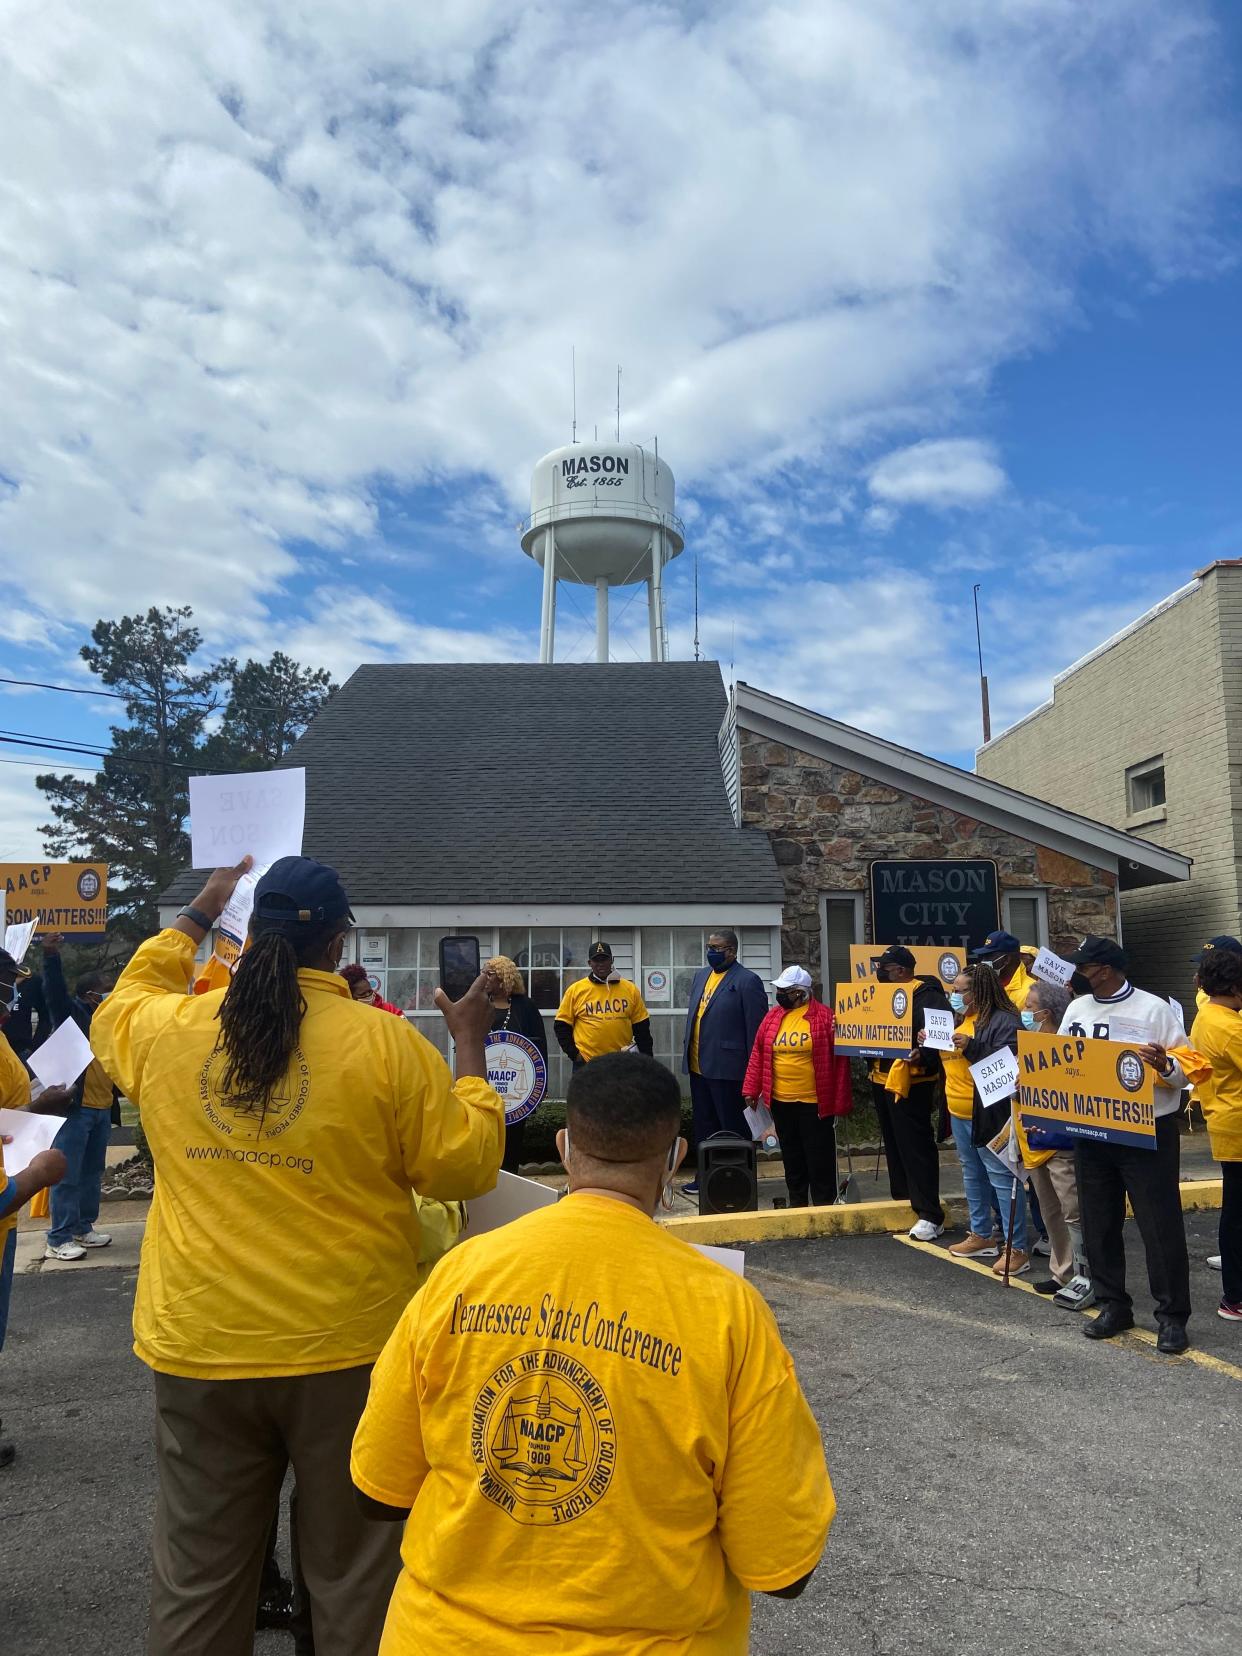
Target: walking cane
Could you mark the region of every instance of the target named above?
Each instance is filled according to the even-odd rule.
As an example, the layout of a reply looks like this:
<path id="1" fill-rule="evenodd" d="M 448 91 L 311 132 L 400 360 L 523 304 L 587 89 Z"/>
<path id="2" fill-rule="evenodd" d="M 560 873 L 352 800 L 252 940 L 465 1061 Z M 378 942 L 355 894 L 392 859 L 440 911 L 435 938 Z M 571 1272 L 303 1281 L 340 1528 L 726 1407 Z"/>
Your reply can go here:
<path id="1" fill-rule="evenodd" d="M 1016 1173 L 1013 1179 L 1011 1194 L 1011 1206 L 1005 1252 L 1005 1268 L 1003 1276 L 1003 1282 L 1006 1289 L 1010 1284 L 1010 1268 L 1012 1248 L 1012 1241 L 1016 1211 L 1016 1199 L 1019 1181 Z"/>

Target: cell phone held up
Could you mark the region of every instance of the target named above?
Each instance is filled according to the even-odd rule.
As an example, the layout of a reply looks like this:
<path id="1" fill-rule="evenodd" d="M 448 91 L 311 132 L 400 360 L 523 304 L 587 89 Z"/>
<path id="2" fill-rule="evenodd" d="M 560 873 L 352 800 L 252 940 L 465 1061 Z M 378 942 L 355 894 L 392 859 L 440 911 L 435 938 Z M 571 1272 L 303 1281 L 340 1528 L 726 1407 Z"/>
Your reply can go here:
<path id="1" fill-rule="evenodd" d="M 472 936 L 446 936 L 439 939 L 439 971 L 440 985 L 450 1001 L 461 1000 L 479 975 L 481 968 L 479 939 Z"/>

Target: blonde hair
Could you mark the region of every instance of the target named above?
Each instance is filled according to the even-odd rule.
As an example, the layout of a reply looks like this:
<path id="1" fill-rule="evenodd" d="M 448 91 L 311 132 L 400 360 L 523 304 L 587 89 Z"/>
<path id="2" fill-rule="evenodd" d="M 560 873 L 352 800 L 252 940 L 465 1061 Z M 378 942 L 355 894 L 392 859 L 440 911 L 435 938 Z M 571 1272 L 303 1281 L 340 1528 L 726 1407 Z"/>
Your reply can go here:
<path id="1" fill-rule="evenodd" d="M 526 993 L 524 980 L 520 971 L 512 959 L 498 955 L 484 962 L 484 969 L 494 974 L 499 978 L 503 992 L 511 997 L 515 995 L 522 995 Z"/>

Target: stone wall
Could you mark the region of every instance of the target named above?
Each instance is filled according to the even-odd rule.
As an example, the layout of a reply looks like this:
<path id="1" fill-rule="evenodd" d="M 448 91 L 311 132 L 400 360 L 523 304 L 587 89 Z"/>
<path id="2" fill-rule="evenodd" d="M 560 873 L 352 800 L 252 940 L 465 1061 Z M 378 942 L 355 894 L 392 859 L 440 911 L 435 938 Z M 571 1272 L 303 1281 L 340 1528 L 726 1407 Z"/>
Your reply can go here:
<path id="1" fill-rule="evenodd" d="M 1115 876 L 928 801 L 744 730 L 739 731 L 742 822 L 767 829 L 785 884 L 783 958 L 805 964 L 818 980 L 822 979 L 820 897 L 825 894 L 868 890 L 868 866 L 876 858 L 990 858 L 996 861 L 1003 890 L 1046 890 L 1052 948 L 1070 948 L 1087 932 L 1116 936 Z M 870 900 L 867 896 L 867 940 L 871 940 Z"/>

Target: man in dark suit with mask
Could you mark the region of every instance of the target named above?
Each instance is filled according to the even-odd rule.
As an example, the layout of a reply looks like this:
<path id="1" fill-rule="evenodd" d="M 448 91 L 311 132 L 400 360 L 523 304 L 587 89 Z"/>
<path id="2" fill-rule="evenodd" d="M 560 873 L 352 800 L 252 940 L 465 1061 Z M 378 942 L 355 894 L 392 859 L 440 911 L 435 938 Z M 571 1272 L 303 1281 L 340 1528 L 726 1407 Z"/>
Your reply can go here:
<path id="1" fill-rule="evenodd" d="M 758 1027 L 768 1011 L 768 998 L 761 978 L 738 962 L 738 937 L 732 930 L 717 930 L 707 937 L 706 965 L 695 976 L 688 999 L 688 1012 L 683 1044 L 683 1072 L 689 1074 L 696 1143 L 700 1143 L 715 1132 L 726 1130 L 749 1140 L 752 1136 L 744 1114 L 742 1083 Z M 697 1195 L 697 1180 L 682 1188 L 690 1195 Z"/>

